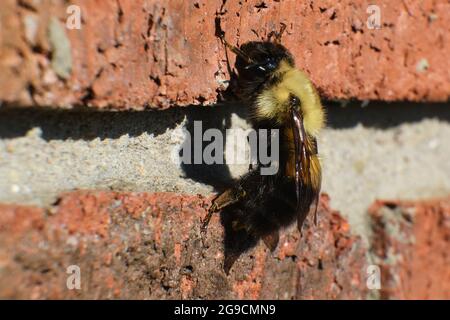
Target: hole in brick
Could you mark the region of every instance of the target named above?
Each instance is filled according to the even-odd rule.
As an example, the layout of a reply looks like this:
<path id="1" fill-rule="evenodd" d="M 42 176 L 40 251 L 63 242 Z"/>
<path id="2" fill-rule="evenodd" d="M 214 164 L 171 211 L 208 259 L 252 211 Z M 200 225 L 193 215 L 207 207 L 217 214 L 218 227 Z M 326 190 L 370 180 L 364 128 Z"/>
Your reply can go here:
<path id="1" fill-rule="evenodd" d="M 370 45 L 370 49 L 371 49 L 376 52 L 381 52 L 381 49 L 373 45 Z"/>
<path id="2" fill-rule="evenodd" d="M 151 79 L 154 83 L 155 81 L 155 84 L 159 86 L 161 85 L 161 81 L 159 77 L 155 76 L 157 77 L 150 75 L 149 74 L 150 81 Z"/>
<path id="3" fill-rule="evenodd" d="M 397 204 L 392 202 L 386 202 L 385 205 L 386 207 L 392 210 L 396 209 L 397 208 Z"/>
<path id="4" fill-rule="evenodd" d="M 259 12 L 264 9 L 267 9 L 268 7 L 265 2 L 262 2 L 256 5 L 255 4 L 255 8 L 257 9 L 257 12 Z"/>
<path id="5" fill-rule="evenodd" d="M 331 20 L 335 20 L 337 17 L 336 11 L 334 11 L 332 15 L 331 15 L 329 19 Z"/>
<path id="6" fill-rule="evenodd" d="M 188 274 L 192 273 L 194 269 L 192 265 L 186 265 L 188 266 L 184 266 L 183 269 L 183 273 Z"/>
<path id="7" fill-rule="evenodd" d="M 340 45 L 340 41 L 338 40 L 335 40 L 331 41 L 327 41 L 323 44 L 326 46 L 330 45 L 331 44 L 336 45 Z"/>

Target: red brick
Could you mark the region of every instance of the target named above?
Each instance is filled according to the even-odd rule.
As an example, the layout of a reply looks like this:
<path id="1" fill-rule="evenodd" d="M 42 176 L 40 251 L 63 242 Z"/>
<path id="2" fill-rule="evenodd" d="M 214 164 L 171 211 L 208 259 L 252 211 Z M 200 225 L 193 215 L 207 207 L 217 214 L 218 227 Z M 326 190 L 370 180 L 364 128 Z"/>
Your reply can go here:
<path id="1" fill-rule="evenodd" d="M 217 216 L 213 218 L 209 229 L 206 247 L 202 246 L 199 236 L 199 224 L 210 201 L 204 197 L 162 193 L 75 192 L 63 195 L 53 207 L 45 209 L 24 206 L 0 205 L 0 298 L 44 299 L 49 298 L 84 298 L 88 299 L 111 298 L 141 299 L 248 298 L 306 299 L 321 298 L 364 298 L 366 294 L 364 277 L 365 255 L 360 239 L 350 234 L 347 222 L 328 205 L 329 199 L 323 194 L 320 203 L 318 226 L 307 221 L 302 240 L 294 227 L 282 234 L 279 247 L 273 254 L 261 243 L 240 256 L 228 276 L 223 270 L 223 228 Z M 81 270 L 81 290 L 67 290 L 66 285 L 66 268 L 70 265 L 78 265 Z"/>
<path id="2" fill-rule="evenodd" d="M 371 30 L 366 27 L 368 17 L 367 8 L 374 1 L 360 0 L 331 1 L 261 0 L 244 1 L 149 1 L 137 0 L 101 1 L 79 0 L 70 2 L 80 4 L 83 19 L 82 30 L 65 30 L 72 54 L 72 72 L 66 80 L 56 77 L 50 58 L 54 56 L 55 46 L 49 39 L 49 25 L 56 30 L 55 23 L 49 24 L 53 16 L 65 23 L 67 2 L 62 0 L 37 2 L 5 0 L 0 2 L 0 101 L 22 105 L 65 106 L 78 104 L 119 109 L 163 108 L 173 105 L 208 104 L 216 101 L 218 92 L 223 89 L 223 81 L 229 79 L 223 47 L 215 36 L 215 18 L 219 17 L 227 39 L 234 44 L 239 44 L 262 37 L 279 28 L 281 21 L 288 26 L 283 42 L 296 56 L 298 66 L 309 74 L 323 96 L 330 99 L 359 99 L 427 101 L 447 101 L 450 96 L 450 79 L 449 68 L 450 34 L 447 23 L 450 19 L 450 4 L 446 1 L 398 1 L 382 0 L 375 3 L 380 6 L 382 28 Z M 36 25 L 34 37 L 25 35 L 25 22 Z"/>
<path id="3" fill-rule="evenodd" d="M 377 263 L 381 265 L 382 278 L 381 291 L 381 298 L 400 299 L 450 299 L 450 258 L 449 254 L 450 242 L 450 197 L 443 199 L 424 201 L 378 201 L 371 206 L 370 211 L 373 223 L 373 249 Z"/>

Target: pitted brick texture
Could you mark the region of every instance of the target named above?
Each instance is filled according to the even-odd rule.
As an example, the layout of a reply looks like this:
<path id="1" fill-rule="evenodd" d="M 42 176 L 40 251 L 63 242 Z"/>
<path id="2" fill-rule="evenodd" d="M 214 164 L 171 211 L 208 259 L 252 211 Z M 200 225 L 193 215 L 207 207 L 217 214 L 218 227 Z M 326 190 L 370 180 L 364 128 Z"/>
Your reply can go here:
<path id="1" fill-rule="evenodd" d="M 450 243 L 450 198 L 425 201 L 378 201 L 370 208 L 373 224 L 373 251 L 382 271 L 381 298 L 400 299 L 450 299 L 450 257 L 449 253 Z"/>
<path id="2" fill-rule="evenodd" d="M 210 200 L 200 196 L 187 196 L 168 193 L 153 193 L 76 192 L 63 195 L 53 207 L 44 209 L 22 206 L 0 205 L 0 297 L 7 298 L 43 299 L 48 298 L 76 298 L 97 299 L 102 298 L 151 299 L 240 298 L 310 299 L 319 298 L 365 298 L 365 251 L 359 238 L 351 235 L 346 221 L 328 206 L 328 197 L 323 195 L 320 202 L 318 226 L 308 222 L 302 240 L 295 228 L 283 232 L 278 249 L 273 254 L 261 243 L 240 256 L 228 276 L 223 272 L 223 229 L 218 217 L 214 217 L 210 225 L 206 246 L 202 246 L 199 236 L 200 219 L 205 213 Z M 66 268 L 71 265 L 78 265 L 81 271 L 81 290 L 68 290 L 66 286 L 67 277 Z"/>
<path id="3" fill-rule="evenodd" d="M 70 3 L 80 5 L 82 17 L 82 30 L 69 30 L 65 28 L 67 2 L 63 1 L 19 1 L 8 0 L 0 2 L 0 101 L 22 105 L 57 106 L 87 105 L 99 108 L 129 109 L 164 108 L 174 105 L 207 104 L 214 103 L 229 79 L 224 48 L 215 36 L 215 18 L 219 18 L 227 39 L 234 45 L 263 38 L 270 32 L 279 29 L 281 21 L 288 26 L 282 43 L 293 52 L 299 67 L 307 72 L 323 97 L 330 99 L 351 99 L 433 101 L 447 101 L 450 96 L 449 36 L 450 4 L 446 1 L 379 1 L 381 29 L 371 29 L 367 27 L 369 1 L 298 1 L 294 0 L 210 1 L 103 1 L 75 0 Z M 230 62 L 233 66 L 234 58 L 231 53 Z"/>

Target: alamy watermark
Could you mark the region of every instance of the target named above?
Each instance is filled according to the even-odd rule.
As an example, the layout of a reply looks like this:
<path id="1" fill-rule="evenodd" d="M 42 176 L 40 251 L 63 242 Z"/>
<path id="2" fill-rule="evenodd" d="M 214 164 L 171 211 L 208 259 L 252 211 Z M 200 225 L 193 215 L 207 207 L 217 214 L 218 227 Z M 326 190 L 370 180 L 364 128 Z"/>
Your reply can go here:
<path id="1" fill-rule="evenodd" d="M 366 285 L 369 290 L 380 290 L 381 288 L 381 270 L 379 266 L 377 265 L 368 265 L 366 269 L 366 277 L 367 275 L 366 281 Z"/>
<path id="2" fill-rule="evenodd" d="M 66 12 L 68 16 L 66 20 L 66 28 L 71 30 L 75 29 L 80 30 L 81 28 L 81 8 L 77 5 L 71 5 L 67 7 Z"/>
<path id="3" fill-rule="evenodd" d="M 278 172 L 279 164 L 279 129 L 245 129 L 239 128 L 227 129 L 223 132 L 216 128 L 210 128 L 204 131 L 202 121 L 194 121 L 193 130 L 184 132 L 184 141 L 180 149 L 174 152 L 173 160 L 179 164 L 204 164 L 208 165 L 219 164 L 245 164 L 254 165 L 258 163 L 261 165 L 260 173 L 263 175 L 273 175 Z"/>
<path id="4" fill-rule="evenodd" d="M 77 265 L 71 265 L 67 267 L 66 272 L 69 276 L 68 276 L 66 281 L 66 285 L 69 290 L 80 290 L 81 288 L 81 271 L 79 266 Z"/>
<path id="5" fill-rule="evenodd" d="M 68 16 L 66 19 L 66 28 L 72 30 L 74 29 L 81 30 L 81 19 L 82 13 L 81 9 L 79 5 L 72 4 L 67 7 L 66 12 Z M 379 6 L 374 4 L 372 4 L 367 7 L 366 12 L 369 16 L 366 23 L 368 29 L 381 29 L 381 10 Z"/>
<path id="6" fill-rule="evenodd" d="M 381 10 L 379 6 L 377 5 L 369 5 L 366 10 L 366 13 L 370 14 L 369 15 L 369 16 L 366 23 L 368 29 L 380 29 L 381 27 Z"/>

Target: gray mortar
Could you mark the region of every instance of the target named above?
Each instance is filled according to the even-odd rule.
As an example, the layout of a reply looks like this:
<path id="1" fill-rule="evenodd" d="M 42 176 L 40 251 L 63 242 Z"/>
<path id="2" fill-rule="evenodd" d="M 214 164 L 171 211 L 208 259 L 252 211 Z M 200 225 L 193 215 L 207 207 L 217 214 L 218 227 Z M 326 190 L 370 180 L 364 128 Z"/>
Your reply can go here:
<path id="1" fill-rule="evenodd" d="M 17 109 L 0 109 L 0 202 L 45 205 L 52 203 L 61 192 L 79 189 L 105 189 L 135 191 L 166 191 L 207 194 L 214 191 L 213 183 L 216 188 L 247 170 L 248 165 L 226 166 L 181 166 L 171 159 L 177 157 L 179 148 L 185 139 L 186 128 L 196 119 L 204 121 L 204 127 L 246 127 L 242 106 L 174 108 L 166 111 L 132 112 L 100 112 Z M 369 107 L 349 106 L 343 108 L 333 105 L 328 108 L 328 126 L 319 138 L 319 150 L 323 160 L 323 191 L 330 195 L 332 207 L 339 210 L 348 218 L 353 230 L 367 240 L 369 230 L 366 209 L 376 199 L 418 199 L 450 194 L 450 108 L 446 105 L 422 105 L 412 104 L 390 105 L 372 103 Z"/>

